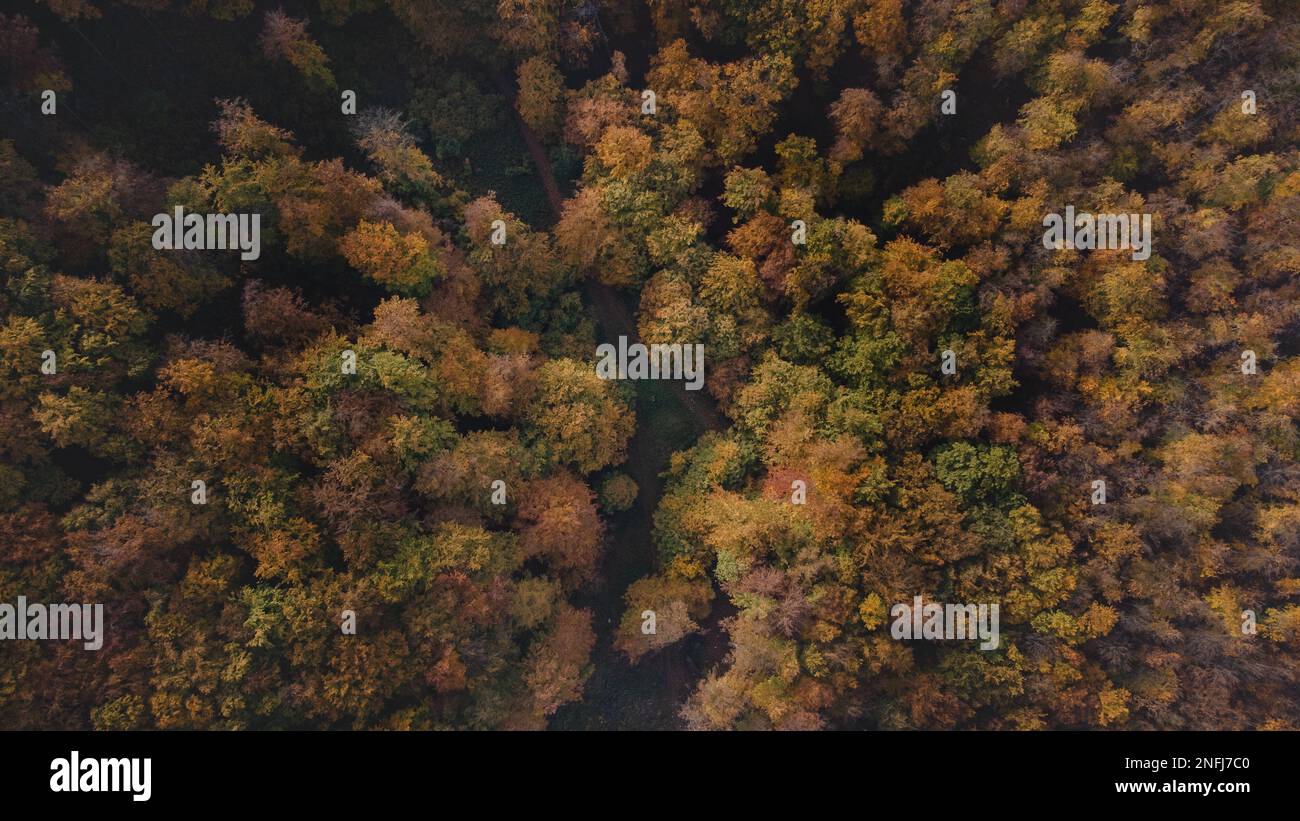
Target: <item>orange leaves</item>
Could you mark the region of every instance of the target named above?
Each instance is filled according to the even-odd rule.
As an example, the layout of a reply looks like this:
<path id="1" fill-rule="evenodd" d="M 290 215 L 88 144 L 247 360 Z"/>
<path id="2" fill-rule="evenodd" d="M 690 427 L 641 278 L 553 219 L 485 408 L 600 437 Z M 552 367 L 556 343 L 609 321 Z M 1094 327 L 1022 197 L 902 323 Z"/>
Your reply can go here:
<path id="1" fill-rule="evenodd" d="M 708 579 L 685 579 L 671 573 L 641 579 L 631 584 L 625 595 L 626 607 L 614 644 L 634 663 L 647 654 L 668 646 L 697 631 L 699 627 L 696 620 L 704 618 L 709 613 L 709 603 L 713 597 L 713 591 Z"/>
<path id="2" fill-rule="evenodd" d="M 591 367 L 570 359 L 557 359 L 544 364 L 538 372 L 538 389 L 525 416 L 545 441 L 547 449 L 558 462 L 574 465 L 583 474 L 623 461 L 635 423 L 633 413 L 616 395 L 614 382 L 602 380 Z"/>
<path id="3" fill-rule="evenodd" d="M 653 148 L 651 138 L 635 128 L 623 126 L 615 126 L 606 130 L 595 147 L 595 156 L 609 171 L 616 178 L 629 177 L 644 171 L 653 159 Z"/>
<path id="4" fill-rule="evenodd" d="M 586 582 L 594 577 L 604 532 L 604 526 L 596 510 L 593 494 L 584 482 L 571 476 L 558 475 L 528 483 L 520 490 L 516 524 L 520 532 L 520 545 L 525 555 L 544 558 L 559 572 L 574 584 Z"/>
<path id="5" fill-rule="evenodd" d="M 536 708 L 544 717 L 553 714 L 562 704 L 577 699 L 590 672 L 588 658 L 595 641 L 590 611 L 560 604 L 552 628 L 529 651 L 525 680 L 532 693 Z"/>
<path id="6" fill-rule="evenodd" d="M 307 20 L 289 17 L 281 9 L 268 11 L 264 19 L 264 26 L 260 39 L 263 54 L 271 60 L 286 60 L 312 85 L 331 87 L 335 85 L 334 77 L 328 66 L 328 56 L 307 32 Z"/>
<path id="7" fill-rule="evenodd" d="M 391 223 L 372 223 L 362 220 L 357 227 L 343 237 L 339 247 L 348 262 L 374 280 L 399 293 L 420 294 L 427 291 L 431 282 L 442 270 L 431 251 L 427 240 L 419 234 L 400 234 Z"/>

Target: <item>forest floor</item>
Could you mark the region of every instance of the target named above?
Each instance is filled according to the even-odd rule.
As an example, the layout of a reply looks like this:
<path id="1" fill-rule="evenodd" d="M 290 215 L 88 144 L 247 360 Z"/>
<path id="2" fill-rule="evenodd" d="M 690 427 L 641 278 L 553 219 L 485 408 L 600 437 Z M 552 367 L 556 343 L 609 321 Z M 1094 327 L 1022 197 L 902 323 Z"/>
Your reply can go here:
<path id="1" fill-rule="evenodd" d="M 686 390 L 683 381 L 637 381 L 636 386 L 636 430 L 630 442 L 625 467 L 637 484 L 639 494 L 632 509 L 610 520 L 599 582 L 581 602 L 592 609 L 597 640 L 592 659 L 594 669 L 581 701 L 561 708 L 550 725 L 557 729 L 673 729 L 681 725 L 677 712 L 690 694 L 696 681 L 726 655 L 727 639 L 721 623 L 731 609 L 718 599 L 699 632 L 632 665 L 614 646 L 614 638 L 625 607 L 624 594 L 633 582 L 659 569 L 653 535 L 654 515 L 664 488 L 663 473 L 673 452 L 690 447 L 704 431 L 725 429 L 727 421 L 703 392 Z M 584 294 L 600 327 L 601 340 L 615 343 L 620 335 L 633 342 L 639 340 L 633 313 L 622 294 L 590 275 L 585 281 Z M 525 142 L 555 219 L 559 219 L 564 198 L 554 175 L 548 153 L 534 133 L 515 113 L 514 119 Z M 502 76 L 495 78 L 514 111 L 512 85 Z"/>

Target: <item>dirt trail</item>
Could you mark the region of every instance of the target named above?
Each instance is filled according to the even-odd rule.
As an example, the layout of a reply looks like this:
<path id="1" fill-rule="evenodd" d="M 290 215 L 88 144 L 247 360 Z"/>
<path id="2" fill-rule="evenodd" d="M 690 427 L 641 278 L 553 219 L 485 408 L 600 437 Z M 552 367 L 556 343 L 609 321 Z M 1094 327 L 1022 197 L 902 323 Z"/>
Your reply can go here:
<path id="1" fill-rule="evenodd" d="M 617 336 L 626 336 L 630 343 L 639 341 L 634 317 L 614 288 L 601 282 L 589 273 L 584 285 L 584 292 L 596 311 L 598 320 L 608 341 L 614 341 Z M 553 174 L 548 154 L 533 131 L 522 119 L 512 103 L 510 109 L 536 168 L 555 219 L 560 220 L 563 208 L 563 197 Z M 676 396 L 693 416 L 698 426 L 706 430 L 723 430 L 727 425 L 726 421 L 709 400 L 696 391 L 686 390 L 683 382 L 673 381 L 671 385 Z M 493 80 L 510 102 L 514 100 L 514 91 L 507 79 L 497 72 Z"/>
<path id="2" fill-rule="evenodd" d="M 698 633 L 630 665 L 612 643 L 624 606 L 623 595 L 631 583 L 657 570 L 656 550 L 652 538 L 654 515 L 664 488 L 661 475 L 672 452 L 693 442 L 704 431 L 726 429 L 727 422 L 703 391 L 687 391 L 682 381 L 637 382 L 636 431 L 630 442 L 625 468 L 639 486 L 634 508 L 612 519 L 603 558 L 600 585 L 581 602 L 593 611 L 598 640 L 592 659 L 594 669 L 581 701 L 561 708 L 550 725 L 558 729 L 667 729 L 681 726 L 677 711 L 690 694 L 697 680 L 725 654 L 728 642 L 720 621 L 731 609 L 715 600 L 713 611 Z M 584 293 L 600 326 L 601 341 L 615 342 L 620 335 L 635 343 L 639 338 L 634 317 L 622 295 L 589 273 L 584 283 Z M 531 157 L 556 220 L 561 217 L 564 199 L 553 173 L 546 149 L 513 107 L 514 87 L 501 73 L 494 73 L 494 81 L 506 99 Z M 676 403 L 684 414 L 670 406 Z"/>

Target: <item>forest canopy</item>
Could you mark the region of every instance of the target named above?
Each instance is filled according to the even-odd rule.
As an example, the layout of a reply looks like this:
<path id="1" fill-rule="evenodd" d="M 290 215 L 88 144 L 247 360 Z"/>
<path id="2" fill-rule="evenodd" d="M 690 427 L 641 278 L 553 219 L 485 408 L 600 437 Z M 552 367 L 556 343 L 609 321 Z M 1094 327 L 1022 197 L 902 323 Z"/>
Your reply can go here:
<path id="1" fill-rule="evenodd" d="M 0 727 L 8 729 L 547 729 L 1300 729 L 1300 8 L 1285 0 L 303 0 L 43 0 L 0 16 L 0 601 L 102 604 L 104 642 L 0 640 Z M 597 346 L 624 341 L 703 351 L 703 384 L 602 377 Z M 897 614 L 915 603 L 991 608 L 998 640 L 899 635 Z M 197 245 L 184 238 L 184 215 L 258 215 L 209 227 Z M 174 215 L 179 243 L 158 244 L 158 215 Z"/>

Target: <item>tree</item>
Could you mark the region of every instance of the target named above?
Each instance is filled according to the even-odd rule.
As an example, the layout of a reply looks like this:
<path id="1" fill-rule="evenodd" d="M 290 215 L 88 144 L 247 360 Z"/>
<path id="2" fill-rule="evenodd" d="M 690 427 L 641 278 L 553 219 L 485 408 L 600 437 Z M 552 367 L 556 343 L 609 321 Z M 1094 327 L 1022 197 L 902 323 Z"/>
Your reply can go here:
<path id="1" fill-rule="evenodd" d="M 616 396 L 614 385 L 601 379 L 593 368 L 570 359 L 558 359 L 546 363 L 539 369 L 537 391 L 526 417 L 541 453 L 558 462 L 572 465 L 584 474 L 623 462 L 634 425 L 633 412 Z"/>
<path id="2" fill-rule="evenodd" d="M 260 43 L 264 55 L 270 60 L 284 60 L 290 63 L 304 78 L 311 85 L 328 88 L 335 88 L 335 79 L 328 66 L 328 57 L 306 31 L 308 21 L 289 17 L 281 9 L 266 12 Z"/>
<path id="3" fill-rule="evenodd" d="M 565 89 L 562 76 L 554 65 L 544 58 L 534 56 L 519 65 L 517 72 L 519 90 L 516 105 L 522 119 L 543 139 L 552 139 L 559 134 L 561 123 L 561 107 Z"/>
<path id="4" fill-rule="evenodd" d="M 356 227 L 341 239 L 340 249 L 347 261 L 372 279 L 398 293 L 419 296 L 427 294 L 435 280 L 442 275 L 443 269 L 425 237 L 415 233 L 401 234 L 390 222 L 370 223 L 363 219 Z"/>
<path id="5" fill-rule="evenodd" d="M 559 475 L 530 483 L 520 490 L 517 517 L 521 548 L 526 556 L 542 557 L 566 578 L 578 583 L 589 581 L 594 578 L 603 535 L 603 526 L 594 505 L 594 495 L 582 480 Z"/>

